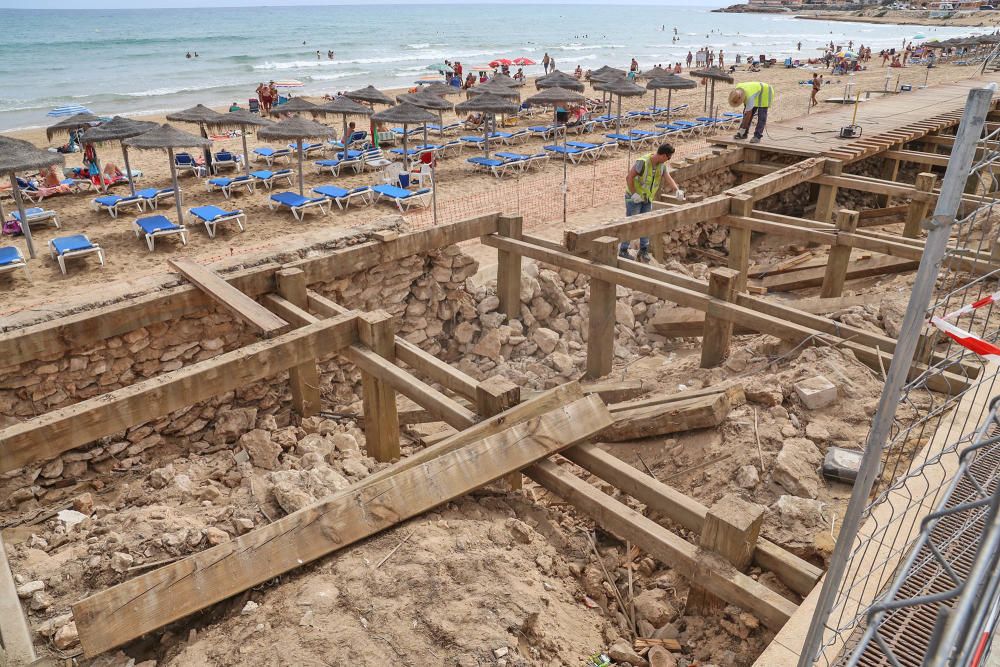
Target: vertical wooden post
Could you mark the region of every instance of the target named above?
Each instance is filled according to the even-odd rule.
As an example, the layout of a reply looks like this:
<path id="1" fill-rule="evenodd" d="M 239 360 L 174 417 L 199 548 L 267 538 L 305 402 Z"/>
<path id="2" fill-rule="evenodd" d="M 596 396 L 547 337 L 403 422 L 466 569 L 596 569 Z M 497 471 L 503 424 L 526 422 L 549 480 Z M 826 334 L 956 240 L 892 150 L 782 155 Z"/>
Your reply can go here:
<path id="1" fill-rule="evenodd" d="M 899 172 L 900 160 L 894 159 L 884 158 L 882 174 L 883 180 L 896 181 Z M 891 195 L 878 195 L 876 199 L 879 206 L 886 207 L 890 205 Z M 903 150 L 903 144 L 896 144 L 890 147 L 893 150 Z"/>
<path id="2" fill-rule="evenodd" d="M 500 302 L 499 311 L 507 315 L 508 319 L 520 319 L 521 315 L 520 295 L 522 264 L 520 255 L 498 249 L 497 284 L 497 291 Z M 522 216 L 511 216 L 503 215 L 498 218 L 498 235 L 520 241 L 522 237 L 523 220 Z"/>
<path id="3" fill-rule="evenodd" d="M 740 571 L 745 571 L 752 560 L 764 515 L 764 507 L 743 500 L 732 494 L 726 494 L 709 509 L 702 528 L 699 545 L 702 549 L 719 554 Z M 709 615 L 728 604 L 695 584 L 692 584 L 687 598 L 685 614 Z"/>
<path id="4" fill-rule="evenodd" d="M 365 426 L 366 445 L 367 453 L 381 463 L 400 458 L 400 431 L 394 389 L 386 383 L 362 371 L 363 406 Z M 391 361 L 395 361 L 395 328 L 392 317 L 383 311 L 359 314 L 358 331 L 360 341 L 377 354 Z"/>
<path id="5" fill-rule="evenodd" d="M 303 418 L 317 414 L 321 407 L 318 366 L 315 362 L 307 362 L 289 370 L 293 410 Z M 276 272 L 277 291 L 280 296 L 303 310 L 308 308 L 307 287 L 305 273 L 300 269 L 283 269 Z"/>
<path id="6" fill-rule="evenodd" d="M 831 248 L 821 289 L 821 297 L 838 297 L 842 295 L 852 248 L 846 245 L 835 245 Z M 836 224 L 838 231 L 852 233 L 856 231 L 859 218 L 859 212 L 843 209 L 837 212 Z"/>
<path id="7" fill-rule="evenodd" d="M 716 366 L 724 360 L 728 353 L 733 328 L 732 321 L 718 318 L 712 314 L 714 310 L 710 304 L 706 313 L 702 343 L 701 368 L 708 368 Z M 739 272 L 733 269 L 720 267 L 710 270 L 708 292 L 709 296 L 731 302 L 735 300 L 737 280 L 739 276 Z"/>
<path id="8" fill-rule="evenodd" d="M 736 292 L 746 291 L 747 275 L 749 271 L 751 233 L 750 229 L 740 229 L 729 227 L 729 259 L 728 264 L 729 268 L 738 271 L 740 275 L 736 279 Z M 731 213 L 736 216 L 747 217 L 752 217 L 754 199 L 749 195 L 743 195 L 738 197 L 733 197 L 730 201 Z"/>
<path id="9" fill-rule="evenodd" d="M 836 206 L 836 199 L 839 187 L 830 185 L 821 185 L 817 197 L 817 201 L 814 213 L 814 219 L 821 222 L 829 223 Z M 839 176 L 842 172 L 843 163 L 838 160 L 828 160 L 826 164 L 825 175 Z"/>
<path id="10" fill-rule="evenodd" d="M 914 199 L 909 202 L 903 234 L 907 238 L 920 238 L 921 224 L 928 214 L 930 202 L 926 200 L 918 200 Z M 916 178 L 915 189 L 921 192 L 930 193 L 936 184 L 936 175 L 932 173 L 919 173 Z"/>
<path id="11" fill-rule="evenodd" d="M 492 417 L 520 403 L 520 387 L 502 376 L 493 376 L 479 383 L 476 387 L 476 412 L 482 417 Z M 522 488 L 522 478 L 521 473 L 515 471 L 504 477 L 504 480 L 513 491 Z"/>
<path id="12" fill-rule="evenodd" d="M 616 284 L 592 278 L 590 282 L 590 292 L 588 326 L 587 378 L 601 378 L 611 372 L 613 361 L 615 329 Z M 618 239 L 604 236 L 592 240 L 590 247 L 590 258 L 596 262 L 617 267 Z"/>

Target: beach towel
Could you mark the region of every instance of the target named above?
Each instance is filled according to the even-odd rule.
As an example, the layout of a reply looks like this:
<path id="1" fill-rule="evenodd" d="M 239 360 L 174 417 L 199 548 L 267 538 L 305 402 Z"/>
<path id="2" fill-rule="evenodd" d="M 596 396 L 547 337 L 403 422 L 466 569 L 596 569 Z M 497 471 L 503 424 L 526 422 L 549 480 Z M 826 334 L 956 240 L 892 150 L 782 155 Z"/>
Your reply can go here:
<path id="1" fill-rule="evenodd" d="M 9 220 L 4 220 L 2 227 L 2 235 L 18 236 L 22 235 L 23 232 L 19 221 L 14 219 Z"/>

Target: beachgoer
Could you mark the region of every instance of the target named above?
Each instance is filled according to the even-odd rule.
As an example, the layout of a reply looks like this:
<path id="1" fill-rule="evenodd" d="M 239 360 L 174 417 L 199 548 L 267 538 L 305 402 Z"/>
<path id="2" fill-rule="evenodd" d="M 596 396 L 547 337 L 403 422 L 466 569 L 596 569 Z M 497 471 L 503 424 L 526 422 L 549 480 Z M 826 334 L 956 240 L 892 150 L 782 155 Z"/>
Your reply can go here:
<path id="1" fill-rule="evenodd" d="M 187 59 L 191 59 L 192 57 L 192 56 L 191 52 L 187 52 L 186 57 Z"/>
<path id="2" fill-rule="evenodd" d="M 740 128 L 734 138 L 739 139 L 745 139 L 749 132 L 749 128 L 754 116 L 757 115 L 757 123 L 750 143 L 759 143 L 762 137 L 766 126 L 768 111 L 774 99 L 774 91 L 772 85 L 762 82 L 744 82 L 737 85 L 729 94 L 728 102 L 732 107 L 743 106 L 743 117 Z"/>
<path id="3" fill-rule="evenodd" d="M 550 57 L 549 63 L 550 67 L 550 71 L 554 72 L 556 69 L 556 62 L 554 58 L 555 57 Z"/>
<path id="4" fill-rule="evenodd" d="M 681 74 L 682 70 L 682 65 L 680 62 L 676 62 L 674 68 L 674 73 L 677 74 Z"/>
<path id="5" fill-rule="evenodd" d="M 693 56 L 691 52 L 689 51 L 686 58 L 686 63 L 689 70 L 690 68 L 693 60 Z"/>
<path id="6" fill-rule="evenodd" d="M 811 104 L 813 107 L 818 105 L 817 95 L 819 91 L 820 92 L 822 84 L 822 76 L 817 73 L 813 73 L 811 95 Z"/>
<path id="7" fill-rule="evenodd" d="M 241 109 L 241 108 L 235 100 L 231 105 L 229 109 L 229 112 L 233 112 L 242 110 Z"/>
<path id="8" fill-rule="evenodd" d="M 480 84 L 482 84 L 488 82 L 488 77 L 486 72 L 482 70 L 479 74 L 479 78 L 478 80 Z"/>
<path id="9" fill-rule="evenodd" d="M 725 67 L 724 60 L 724 54 L 722 49 L 720 49 L 718 53 L 718 65 L 721 69 Z"/>
<path id="10" fill-rule="evenodd" d="M 474 74 L 470 72 L 465 79 L 464 88 L 468 89 L 474 86 L 476 82 L 476 78 Z"/>
<path id="11" fill-rule="evenodd" d="M 459 61 L 455 61 L 453 68 L 454 74 L 461 79 L 463 73 L 463 69 L 462 65 Z"/>
<path id="12" fill-rule="evenodd" d="M 514 75 L 513 78 L 518 81 L 522 81 L 525 79 L 525 75 L 522 68 L 519 67 L 517 71 Z"/>
<path id="13" fill-rule="evenodd" d="M 194 52 L 194 58 L 198 58 L 199 56 L 198 52 Z"/>
<path id="14" fill-rule="evenodd" d="M 61 171 L 54 165 L 42 169 L 39 173 L 43 186 L 49 189 L 55 189 L 55 192 L 63 193 L 67 193 L 71 190 L 70 186 L 62 183 L 63 175 Z"/>
<path id="15" fill-rule="evenodd" d="M 574 75 L 577 80 L 581 80 L 583 76 L 582 66 L 578 65 L 577 65 L 576 69 L 575 67 Z"/>
<path id="16" fill-rule="evenodd" d="M 680 198 L 683 198 L 683 193 L 668 172 L 667 163 L 675 152 L 672 145 L 664 143 L 653 153 L 642 156 L 631 166 L 626 178 L 626 190 L 625 197 L 626 217 L 652 211 L 652 202 L 656 200 L 664 184 Z M 640 237 L 637 259 L 643 262 L 649 262 L 649 237 Z M 619 245 L 619 257 L 633 259 L 629 252 L 630 241 L 626 240 Z"/>
<path id="17" fill-rule="evenodd" d="M 800 51 L 801 51 L 801 48 L 802 44 L 800 40 L 797 44 L 797 50 Z"/>
<path id="18" fill-rule="evenodd" d="M 634 56 L 631 60 L 630 67 L 629 71 L 638 73 L 639 70 L 639 66 L 637 61 Z"/>
<path id="19" fill-rule="evenodd" d="M 549 54 L 546 52 L 543 57 L 542 61 L 543 69 L 546 74 L 549 72 L 550 66 L 550 62 L 551 60 Z"/>

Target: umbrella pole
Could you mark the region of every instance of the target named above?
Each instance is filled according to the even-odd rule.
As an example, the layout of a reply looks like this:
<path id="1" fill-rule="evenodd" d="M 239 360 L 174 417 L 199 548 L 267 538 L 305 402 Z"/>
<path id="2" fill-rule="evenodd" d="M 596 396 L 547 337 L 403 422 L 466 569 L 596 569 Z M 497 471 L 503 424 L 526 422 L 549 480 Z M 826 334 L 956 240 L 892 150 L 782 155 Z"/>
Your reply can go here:
<path id="1" fill-rule="evenodd" d="M 403 126 L 403 135 L 402 139 L 403 147 L 403 162 L 404 172 L 408 174 L 408 147 L 407 149 L 408 141 L 408 125 L 404 123 Z"/>
<path id="2" fill-rule="evenodd" d="M 95 156 L 94 163 L 97 168 L 98 172 L 98 181 L 100 185 L 102 192 L 107 193 L 107 184 L 105 180 L 99 158 L 98 158 L 95 149 Z"/>
<path id="3" fill-rule="evenodd" d="M 489 118 L 484 117 L 483 121 L 484 131 L 484 155 L 486 159 L 489 159 L 489 143 L 490 127 L 490 123 L 493 117 L 491 113 Z"/>
<path id="4" fill-rule="evenodd" d="M 203 153 L 208 174 L 211 175 L 213 171 L 212 148 L 211 144 L 203 148 Z M 202 138 L 208 139 L 207 129 L 203 124 L 199 124 Z"/>
<path id="5" fill-rule="evenodd" d="M 658 90 L 654 89 L 654 98 L 652 107 L 651 111 L 655 114 L 657 110 L 657 94 Z"/>
<path id="6" fill-rule="evenodd" d="M 127 148 L 124 143 L 121 144 L 124 163 L 130 188 L 131 195 L 134 197 L 136 193 L 134 181 L 131 172 Z"/>
<path id="7" fill-rule="evenodd" d="M 711 91 L 709 107 L 708 111 L 710 117 L 713 117 L 714 101 L 715 84 L 715 80 L 713 78 L 711 86 Z"/>
<path id="8" fill-rule="evenodd" d="M 430 163 L 431 180 L 431 192 L 434 226 L 438 225 L 438 219 L 436 197 L 436 183 L 435 162 L 432 155 L 432 159 Z"/>
<path id="9" fill-rule="evenodd" d="M 176 168 L 173 148 L 167 148 L 170 165 L 171 176 L 174 192 L 175 204 L 178 215 L 178 225 L 183 226 L 183 221 L 182 204 Z"/>
<path id="10" fill-rule="evenodd" d="M 619 96 L 617 108 L 616 129 L 616 133 L 621 134 L 621 126 L 622 102 L 622 97 L 620 94 Z"/>
<path id="11" fill-rule="evenodd" d="M 708 99 L 708 87 L 706 84 L 705 88 L 704 97 L 704 111 L 707 111 Z M 707 85 L 707 81 L 703 80 Z"/>
<path id="12" fill-rule="evenodd" d="M 348 141 L 349 137 L 347 135 L 348 130 L 347 125 L 346 114 L 342 115 L 343 121 L 343 129 L 341 141 L 343 149 L 343 159 L 347 159 Z M 336 156 L 336 149 L 335 151 L 335 158 Z"/>
<path id="13" fill-rule="evenodd" d="M 568 137 L 568 132 L 567 123 L 563 123 L 563 146 L 564 150 L 563 159 L 563 223 L 565 227 L 567 219 L 568 189 L 568 155 L 566 154 Z"/>
<path id="14" fill-rule="evenodd" d="M 11 182 L 14 199 L 19 213 L 21 226 L 26 242 L 30 258 L 35 259 L 36 255 L 28 221 L 23 202 L 19 186 L 18 186 L 15 173 L 11 172 L 9 176 Z"/>
<path id="15" fill-rule="evenodd" d="M 671 121 L 672 97 L 672 89 L 668 89 L 668 93 L 667 116 L 667 124 L 669 125 Z"/>
<path id="16" fill-rule="evenodd" d="M 297 144 L 298 163 L 299 171 L 298 175 L 300 195 L 304 197 L 304 185 L 303 162 L 303 157 L 302 138 L 300 137 Z"/>

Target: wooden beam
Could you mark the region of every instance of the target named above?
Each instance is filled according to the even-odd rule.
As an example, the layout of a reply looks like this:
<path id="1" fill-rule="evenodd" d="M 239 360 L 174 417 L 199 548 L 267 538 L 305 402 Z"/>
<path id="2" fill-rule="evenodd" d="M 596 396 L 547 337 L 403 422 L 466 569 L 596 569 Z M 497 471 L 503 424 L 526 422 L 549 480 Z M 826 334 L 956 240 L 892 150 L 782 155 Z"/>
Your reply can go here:
<path id="1" fill-rule="evenodd" d="M 821 175 L 811 180 L 822 185 L 834 185 L 843 189 L 916 199 L 931 201 L 936 200 L 936 195 L 932 193 L 922 193 L 916 190 L 913 186 L 853 175 L 839 176 Z"/>
<path id="2" fill-rule="evenodd" d="M 814 218 L 818 221 L 825 223 L 830 223 L 833 214 L 836 207 L 836 199 L 839 188 L 835 185 L 820 185 L 816 205 L 814 212 Z M 838 176 L 842 174 L 843 162 L 838 160 L 830 160 L 825 171 L 827 175 Z"/>
<path id="3" fill-rule="evenodd" d="M 821 297 L 826 298 L 838 297 L 842 295 L 852 249 L 846 246 L 836 245 L 831 248 L 821 288 Z M 838 232 L 849 234 L 856 232 L 859 217 L 857 211 L 842 209 L 837 214 L 837 223 Z"/>
<path id="4" fill-rule="evenodd" d="M 500 301 L 499 312 L 506 314 L 509 320 L 521 318 L 521 302 L 520 298 L 521 278 L 521 256 L 498 249 L 497 280 L 497 294 Z M 523 218 L 519 216 L 501 216 L 498 220 L 498 235 L 506 237 L 521 240 L 523 229 Z"/>
<path id="5" fill-rule="evenodd" d="M 511 408 L 520 403 L 520 387 L 501 376 L 494 376 L 477 384 L 476 401 L 476 411 L 480 416 L 493 417 Z M 522 488 L 523 484 L 522 476 L 519 472 L 515 471 L 503 478 L 511 490 L 517 490 Z"/>
<path id="6" fill-rule="evenodd" d="M 920 261 L 884 256 L 861 259 L 850 263 L 845 278 L 846 280 L 912 271 L 917 269 Z M 791 272 L 784 274 L 765 277 L 762 281 L 763 286 L 770 292 L 792 291 L 809 287 L 821 286 L 826 273 L 825 267 Z"/>
<path id="7" fill-rule="evenodd" d="M 564 451 L 563 456 L 646 505 L 648 509 L 694 533 L 701 533 L 708 510 L 706 506 L 625 462 L 594 444 L 585 443 Z M 753 562 L 763 569 L 774 572 L 783 583 L 800 595 L 805 596 L 811 592 L 822 575 L 822 570 L 765 539 L 759 539 L 753 554 Z"/>
<path id="8" fill-rule="evenodd" d="M 745 292 L 749 271 L 752 233 L 750 229 L 745 227 L 731 227 L 729 237 L 729 249 L 728 267 L 736 272 L 734 288 L 735 292 Z M 736 216 L 749 216 L 753 209 L 753 199 L 748 195 L 743 195 L 730 200 L 732 214 Z"/>
<path id="9" fill-rule="evenodd" d="M 168 260 L 169 265 L 176 269 L 187 279 L 205 292 L 214 300 L 239 318 L 253 327 L 265 337 L 273 337 L 289 330 L 291 325 L 275 315 L 248 296 L 224 280 L 220 275 L 203 265 L 192 260 L 179 258 Z"/>
<path id="10" fill-rule="evenodd" d="M 817 157 L 807 159 L 787 166 L 771 173 L 725 191 L 725 194 L 735 197 L 748 194 L 754 201 L 762 199 L 800 184 L 824 173 L 826 169 L 826 157 Z"/>
<path id="11" fill-rule="evenodd" d="M 237 538 L 102 591 L 73 605 L 73 613 L 86 656 L 94 656 L 270 579 L 340 549 L 484 485 L 505 474 L 586 439 L 610 423 L 610 416 L 598 397 L 587 397 L 537 418 L 513 426 L 500 433 L 389 476 L 376 483 L 341 492 Z"/>
<path id="12" fill-rule="evenodd" d="M 7 665 L 11 667 L 26 666 L 34 662 L 36 658 L 31 636 L 31 631 L 18 597 L 3 540 L 0 533 L 0 665 Z"/>
<path id="13" fill-rule="evenodd" d="M 949 157 L 947 156 L 909 150 L 890 150 L 882 153 L 884 157 L 898 161 L 931 166 L 947 167 L 949 163 Z"/>
<path id="14" fill-rule="evenodd" d="M 921 225 L 927 217 L 929 206 L 929 201 L 913 199 L 909 204 L 902 236 L 909 238 L 919 238 L 921 234 Z M 934 189 L 937 179 L 936 175 L 932 173 L 919 173 L 916 178 L 916 189 L 921 192 L 929 193 Z"/>
<path id="15" fill-rule="evenodd" d="M 317 414 L 321 407 L 320 384 L 318 367 L 315 361 L 310 361 L 289 370 L 290 383 L 293 410 L 302 417 L 308 417 Z M 300 269 L 284 269 L 275 274 L 278 294 L 292 304 L 304 309 L 308 307 L 307 289 L 304 272 Z"/>
<path id="16" fill-rule="evenodd" d="M 724 420 L 732 407 L 726 393 L 720 392 L 705 396 L 626 409 L 617 410 L 613 413 L 615 422 L 598 436 L 602 439 L 611 442 L 628 441 L 704 428 L 716 427 Z"/>
<path id="17" fill-rule="evenodd" d="M 0 472 L 7 472 L 31 462 L 49 459 L 63 452 L 167 414 L 181 408 L 283 372 L 307 362 L 326 358 L 340 352 L 354 341 L 356 334 L 355 315 L 349 314 L 291 331 L 268 341 L 259 341 L 244 347 L 141 382 L 58 409 L 0 431 Z"/>
<path id="18" fill-rule="evenodd" d="M 714 367 L 723 362 L 728 355 L 730 343 L 733 331 L 733 325 L 731 321 L 714 317 L 706 311 L 700 365 L 703 369 Z M 717 267 L 711 270 L 709 276 L 708 295 L 732 303 L 735 299 L 740 272 L 730 268 Z"/>
<path id="19" fill-rule="evenodd" d="M 690 581 L 700 582 L 707 590 L 757 616 L 769 629 L 778 630 L 795 611 L 796 605 L 749 577 L 737 571 L 733 566 L 716 555 L 704 552 L 624 504 L 619 502 L 550 461 L 541 461 L 525 469 L 525 474 L 594 519 L 596 523 L 624 540 L 628 540 L 658 560 L 668 565 Z"/>
<path id="20" fill-rule="evenodd" d="M 591 280 L 589 302 L 587 351 L 587 377 L 593 379 L 605 376 L 611 372 L 613 367 L 616 313 L 616 283 L 596 278 Z M 594 239 L 590 246 L 591 259 L 598 264 L 613 265 L 616 261 L 619 244 L 617 239 L 605 236 Z"/>
<path id="21" fill-rule="evenodd" d="M 400 429 L 397 415 L 395 393 L 392 386 L 375 375 L 362 370 L 362 386 L 366 450 L 376 461 L 384 462 L 400 458 Z M 359 315 L 358 328 L 359 339 L 375 354 L 392 363 L 395 359 L 395 329 L 393 318 L 383 310 Z"/>

